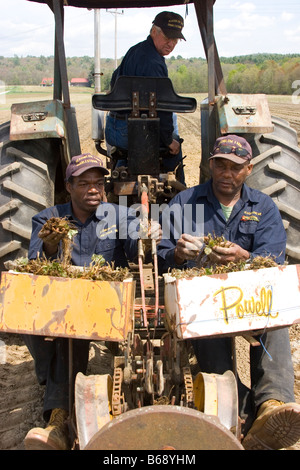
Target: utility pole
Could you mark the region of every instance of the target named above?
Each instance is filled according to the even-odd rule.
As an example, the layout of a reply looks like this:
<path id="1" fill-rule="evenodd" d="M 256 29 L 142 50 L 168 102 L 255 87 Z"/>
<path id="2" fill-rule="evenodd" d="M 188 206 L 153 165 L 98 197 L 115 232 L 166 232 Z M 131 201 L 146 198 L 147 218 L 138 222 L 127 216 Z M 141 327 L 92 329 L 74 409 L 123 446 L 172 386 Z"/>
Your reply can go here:
<path id="1" fill-rule="evenodd" d="M 100 42 L 100 9 L 94 9 L 94 79 L 95 85 L 94 90 L 94 94 L 101 93 L 101 65 Z M 104 140 L 104 114 L 103 112 L 92 107 L 92 139 L 94 140 L 96 147 Z"/>
<path id="2" fill-rule="evenodd" d="M 101 67 L 100 62 L 101 58 L 100 49 L 100 9 L 95 9 L 94 12 L 94 69 L 95 89 L 95 93 L 101 93 Z"/>
<path id="3" fill-rule="evenodd" d="M 124 14 L 124 10 L 120 11 L 120 12 L 116 10 L 118 9 L 112 10 L 107 9 L 105 10 L 115 16 L 115 67 L 116 69 L 118 65 L 117 60 L 117 16 L 118 14 L 122 15 Z"/>

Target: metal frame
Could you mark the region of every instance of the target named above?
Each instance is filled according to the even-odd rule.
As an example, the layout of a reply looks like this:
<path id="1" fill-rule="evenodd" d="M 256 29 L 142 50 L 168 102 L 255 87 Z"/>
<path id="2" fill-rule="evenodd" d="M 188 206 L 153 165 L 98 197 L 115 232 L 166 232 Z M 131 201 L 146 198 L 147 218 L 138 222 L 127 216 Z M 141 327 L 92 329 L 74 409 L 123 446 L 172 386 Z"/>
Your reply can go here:
<path id="1" fill-rule="evenodd" d="M 209 94 L 210 101 L 213 102 L 215 93 L 226 95 L 227 93 L 214 36 L 213 23 L 213 7 L 216 0 L 195 0 L 190 2 L 182 0 L 98 0 L 69 0 L 66 5 L 84 8 L 95 8 L 99 9 L 117 7 L 115 8 L 152 7 L 167 6 L 194 3 L 196 13 L 201 36 L 208 64 L 208 72 Z M 40 3 L 46 3 L 54 13 L 56 25 L 56 51 L 55 58 L 58 54 L 58 61 L 55 62 L 56 71 L 55 78 L 58 76 L 62 78 L 61 83 L 62 81 L 64 101 L 67 105 L 69 101 L 69 94 L 65 83 L 67 83 L 65 56 L 63 40 L 63 16 L 64 4 L 63 0 L 28 0 Z M 61 94 L 60 86 L 58 86 L 56 94 L 57 100 Z"/>
<path id="2" fill-rule="evenodd" d="M 65 124 L 67 132 L 67 142 L 69 149 L 69 153 L 71 157 L 81 153 L 81 149 L 78 128 L 76 119 L 75 110 L 71 105 L 68 81 L 66 60 L 64 42 L 64 6 L 62 0 L 49 0 L 42 3 L 47 3 L 54 15 L 55 23 L 55 42 L 54 65 L 54 77 L 53 100 L 57 100 L 62 101 L 65 115 Z"/>
<path id="3" fill-rule="evenodd" d="M 150 7 L 167 6 L 194 3 L 199 28 L 208 65 L 208 118 L 204 120 L 202 127 L 202 133 L 206 135 L 206 141 L 203 147 L 207 146 L 206 142 L 213 143 L 216 137 L 215 100 L 216 95 L 227 95 L 223 74 L 214 36 L 213 19 L 213 7 L 216 0 L 195 0 L 191 3 L 186 0 L 68 0 L 67 5 L 82 8 L 96 8 L 96 9 L 117 7 L 116 8 Z M 46 3 L 53 12 L 55 19 L 55 52 L 54 87 L 53 98 L 60 101 L 63 96 L 63 104 L 66 116 L 66 125 L 71 156 L 80 153 L 80 143 L 77 125 L 74 111 L 71 105 L 68 85 L 67 70 L 63 36 L 64 24 L 64 0 L 29 0 L 39 3 Z"/>

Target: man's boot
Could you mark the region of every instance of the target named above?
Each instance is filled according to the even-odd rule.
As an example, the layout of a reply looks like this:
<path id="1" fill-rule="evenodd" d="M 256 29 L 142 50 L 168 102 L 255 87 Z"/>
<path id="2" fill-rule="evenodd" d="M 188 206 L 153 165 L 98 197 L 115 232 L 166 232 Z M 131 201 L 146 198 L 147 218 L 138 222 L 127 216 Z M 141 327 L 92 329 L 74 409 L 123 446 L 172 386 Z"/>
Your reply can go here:
<path id="1" fill-rule="evenodd" d="M 68 427 L 66 421 L 68 416 L 68 412 L 62 409 L 57 408 L 52 410 L 49 422 L 46 428 L 34 428 L 29 431 L 26 436 L 24 442 L 26 450 L 70 450 L 70 444 L 68 434 Z"/>
<path id="2" fill-rule="evenodd" d="M 258 411 L 257 417 L 242 443 L 242 444 L 246 450 L 273 450 L 286 448 L 291 446 L 297 442 L 300 438 L 300 405 L 296 403 L 285 403 L 275 400 L 268 400 L 261 405 Z"/>

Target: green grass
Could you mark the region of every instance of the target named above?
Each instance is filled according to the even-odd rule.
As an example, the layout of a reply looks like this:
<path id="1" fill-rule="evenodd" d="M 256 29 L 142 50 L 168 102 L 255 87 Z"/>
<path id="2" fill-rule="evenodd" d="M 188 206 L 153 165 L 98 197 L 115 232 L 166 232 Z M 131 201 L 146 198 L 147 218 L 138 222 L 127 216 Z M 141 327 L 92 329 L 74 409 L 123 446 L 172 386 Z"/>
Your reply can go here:
<path id="1" fill-rule="evenodd" d="M 53 87 L 29 86 L 8 86 L 5 91 L 8 92 L 4 95 L 0 95 L 0 111 L 5 111 L 10 110 L 12 104 L 17 103 L 36 101 L 49 100 L 53 98 Z M 95 90 L 93 88 L 79 87 L 70 87 L 69 90 L 71 98 L 71 102 L 73 105 L 80 104 L 91 103 L 91 96 Z"/>
<path id="2" fill-rule="evenodd" d="M 29 86 L 10 86 L 5 89 L 9 92 L 4 95 L 0 95 L 0 113 L 3 111 L 5 115 L 2 120 L 0 115 L 0 122 L 9 119 L 8 114 L 11 108 L 11 105 L 15 103 L 20 103 L 43 100 L 51 100 L 53 97 L 53 87 Z M 71 100 L 73 106 L 83 105 L 87 104 L 91 106 L 91 97 L 94 92 L 94 88 L 80 87 L 70 87 L 69 89 Z M 291 97 L 286 95 L 268 95 L 268 99 L 269 103 L 285 103 L 289 104 L 291 101 Z M 208 94 L 202 93 L 198 93 L 186 94 L 182 93 L 181 96 L 191 96 L 195 97 L 199 105 Z"/>

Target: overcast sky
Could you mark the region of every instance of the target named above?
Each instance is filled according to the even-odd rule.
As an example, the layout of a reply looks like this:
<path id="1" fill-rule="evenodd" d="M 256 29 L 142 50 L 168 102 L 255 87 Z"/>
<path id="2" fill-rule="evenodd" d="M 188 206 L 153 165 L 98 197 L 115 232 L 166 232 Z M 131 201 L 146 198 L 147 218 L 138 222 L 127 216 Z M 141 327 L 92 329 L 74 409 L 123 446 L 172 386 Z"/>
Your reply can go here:
<path id="1" fill-rule="evenodd" d="M 254 0 L 250 1 L 216 0 L 214 11 L 215 36 L 220 57 L 264 52 L 283 53 L 300 53 L 300 0 Z M 54 19 L 49 6 L 25 0 L 0 0 L 0 56 L 11 57 L 15 55 L 22 57 L 29 55 L 38 56 L 42 55 L 46 56 L 53 55 Z M 117 57 L 123 56 L 129 47 L 146 38 L 155 15 L 163 9 L 150 8 L 146 9 L 135 9 L 117 10 L 117 14 L 102 9 L 100 14 L 101 42 L 101 58 L 115 58 L 115 18 L 117 18 Z M 67 56 L 94 56 L 94 12 L 74 7 L 65 7 L 65 47 Z M 181 14 L 185 19 L 184 34 L 187 42 L 181 41 L 173 52 L 175 56 L 180 55 L 184 57 L 204 57 L 204 53 L 193 4 L 186 6 L 165 8 Z"/>

